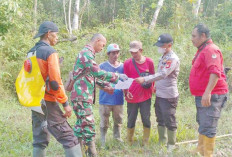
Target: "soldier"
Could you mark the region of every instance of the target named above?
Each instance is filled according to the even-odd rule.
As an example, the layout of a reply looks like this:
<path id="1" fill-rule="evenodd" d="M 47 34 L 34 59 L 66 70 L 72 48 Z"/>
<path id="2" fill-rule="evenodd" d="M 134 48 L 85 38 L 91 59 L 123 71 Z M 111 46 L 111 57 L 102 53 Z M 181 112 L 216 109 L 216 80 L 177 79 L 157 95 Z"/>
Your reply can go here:
<path id="1" fill-rule="evenodd" d="M 75 137 L 72 129 L 68 123 L 66 118 L 71 117 L 72 109 L 69 105 L 68 101 L 68 97 L 66 96 L 60 74 L 59 61 L 58 53 L 52 47 L 57 43 L 58 35 L 57 37 L 58 28 L 54 22 L 46 21 L 39 26 L 39 31 L 34 38 L 40 37 L 40 41 L 28 52 L 28 57 L 32 55 L 36 54 L 37 61 L 44 81 L 46 80 L 46 86 L 44 100 L 45 100 L 42 105 L 42 108 L 45 115 L 42 114 L 33 110 L 32 111 L 32 118 L 33 140 L 33 157 L 45 157 L 46 155 L 45 149 L 48 145 L 50 137 L 49 131 L 56 139 L 56 140 L 62 144 L 65 151 L 65 157 L 81 157 L 82 155 L 79 142 L 77 138 Z M 61 103 L 65 112 L 64 115 L 58 104 Z"/>
<path id="2" fill-rule="evenodd" d="M 112 87 L 112 93 L 108 94 L 110 89 L 108 86 L 106 90 L 106 88 L 101 89 L 99 95 L 99 102 L 100 106 L 99 111 L 101 120 L 100 122 L 101 142 L 101 143 L 103 147 L 105 146 L 106 136 L 107 131 L 109 126 L 109 119 L 111 111 L 114 123 L 113 132 L 114 138 L 120 141 L 122 141 L 120 132 L 122 123 L 123 113 L 123 106 L 124 102 L 123 97 L 123 91 L 119 89 L 113 89 Z M 123 73 L 123 63 L 119 62 L 118 58 L 120 54 L 120 49 L 118 45 L 116 44 L 110 44 L 107 48 L 108 61 L 106 61 L 99 65 L 99 67 L 103 70 L 111 72 Z"/>
<path id="3" fill-rule="evenodd" d="M 96 156 L 97 152 L 96 151 L 94 139 L 95 135 L 95 127 L 93 114 L 92 109 L 92 104 L 94 103 L 95 91 L 95 76 L 97 79 L 96 85 L 97 84 L 103 88 L 111 85 L 108 82 L 117 83 L 118 79 L 125 80 L 128 78 L 125 74 L 117 74 L 110 72 L 108 72 L 101 70 L 94 60 L 95 58 L 95 53 L 99 53 L 102 50 L 106 43 L 106 38 L 101 34 L 95 34 L 91 39 L 88 45 L 86 45 L 78 55 L 74 66 L 73 75 L 73 79 L 76 80 L 74 84 L 74 88 L 72 90 L 71 94 L 71 98 L 73 109 L 76 115 L 77 119 L 76 123 L 74 127 L 74 132 L 78 139 L 88 146 L 88 151 L 89 156 Z"/>
<path id="4" fill-rule="evenodd" d="M 155 44 L 158 48 L 158 52 L 163 55 L 160 59 L 158 66 L 158 71 L 154 75 L 150 75 L 145 77 L 136 78 L 136 82 L 141 83 L 147 82 L 147 83 L 156 81 L 155 84 L 156 88 L 156 92 L 155 111 L 157 119 L 158 126 L 159 142 L 162 143 L 167 143 L 168 150 L 171 151 L 174 147 L 176 140 L 176 131 L 177 127 L 175 114 L 178 100 L 177 77 L 179 73 L 179 67 L 180 63 L 179 59 L 176 54 L 172 50 L 173 40 L 170 34 L 163 34 L 159 36 L 158 40 Z M 167 136 L 168 136 L 168 143 L 166 140 Z"/>

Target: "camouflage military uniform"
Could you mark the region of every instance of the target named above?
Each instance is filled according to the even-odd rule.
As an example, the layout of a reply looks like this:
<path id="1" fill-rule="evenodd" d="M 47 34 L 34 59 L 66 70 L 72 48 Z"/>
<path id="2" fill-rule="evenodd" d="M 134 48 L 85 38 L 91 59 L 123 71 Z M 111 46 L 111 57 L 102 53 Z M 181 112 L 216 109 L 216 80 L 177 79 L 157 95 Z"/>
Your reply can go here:
<path id="1" fill-rule="evenodd" d="M 96 84 L 100 85 L 101 87 L 108 86 L 109 86 L 109 82 L 116 83 L 120 77 L 116 74 L 109 72 L 108 72 L 101 70 L 94 60 L 95 58 L 95 53 L 94 49 L 90 46 L 86 45 L 83 49 L 78 55 L 74 66 L 73 77 L 76 80 L 74 84 L 74 87 L 71 93 L 71 98 L 73 109 L 76 115 L 77 119 L 76 123 L 74 127 L 74 132 L 77 137 L 81 137 L 85 143 L 85 144 L 93 140 L 93 138 L 95 135 L 95 130 L 94 119 L 92 110 L 92 106 L 95 93 L 94 94 L 95 88 L 95 77 L 97 78 L 96 80 Z"/>

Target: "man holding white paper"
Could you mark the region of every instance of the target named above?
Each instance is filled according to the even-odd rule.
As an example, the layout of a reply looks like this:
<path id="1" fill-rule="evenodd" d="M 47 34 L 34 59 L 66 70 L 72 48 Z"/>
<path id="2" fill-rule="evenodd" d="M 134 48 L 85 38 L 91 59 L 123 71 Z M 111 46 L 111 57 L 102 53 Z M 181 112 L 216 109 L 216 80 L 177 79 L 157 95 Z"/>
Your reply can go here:
<path id="1" fill-rule="evenodd" d="M 147 145 L 149 140 L 151 123 L 150 120 L 150 112 L 151 100 L 153 88 L 153 84 L 147 84 L 141 85 L 135 81 L 133 81 L 133 82 L 129 89 L 125 90 L 125 94 L 127 103 L 127 113 L 128 117 L 127 128 L 127 135 L 128 143 L 132 146 L 135 127 L 135 125 L 138 113 L 138 110 L 140 110 L 141 117 L 143 124 L 143 145 Z M 154 67 L 153 60 L 150 58 L 146 57 L 142 55 L 143 50 L 142 47 L 142 43 L 139 41 L 132 41 L 130 44 L 130 48 L 129 50 L 132 56 L 133 57 L 129 59 L 124 62 L 124 72 L 129 78 L 133 78 L 134 79 L 144 75 L 154 74 Z"/>

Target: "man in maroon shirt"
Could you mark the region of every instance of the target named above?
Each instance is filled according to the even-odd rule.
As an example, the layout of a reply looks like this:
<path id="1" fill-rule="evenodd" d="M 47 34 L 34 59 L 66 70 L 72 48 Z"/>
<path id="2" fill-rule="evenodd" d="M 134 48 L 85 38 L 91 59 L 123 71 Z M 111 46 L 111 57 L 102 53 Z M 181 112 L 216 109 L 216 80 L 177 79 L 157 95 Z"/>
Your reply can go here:
<path id="1" fill-rule="evenodd" d="M 225 103 L 227 98 L 228 87 L 226 81 L 226 77 L 224 73 L 223 62 L 223 58 L 222 54 L 220 50 L 213 42 L 210 38 L 210 32 L 207 26 L 203 24 L 198 24 L 194 29 L 192 33 L 192 42 L 194 46 L 198 48 L 198 50 L 192 62 L 192 66 L 189 79 L 190 90 L 193 96 L 195 96 L 195 101 L 197 110 L 197 114 L 196 119 L 199 125 L 199 130 L 198 128 L 199 135 L 198 144 L 197 148 L 192 152 L 196 153 L 199 152 L 202 156 L 212 157 L 215 144 L 215 138 L 218 120 L 220 116 L 221 110 Z"/>
<path id="2" fill-rule="evenodd" d="M 128 117 L 127 128 L 127 139 L 129 144 L 132 145 L 133 143 L 133 139 L 138 111 L 140 111 L 142 121 L 143 125 L 143 145 L 147 145 L 149 140 L 151 123 L 150 120 L 151 100 L 153 87 L 153 83 L 149 86 L 145 87 L 141 85 L 135 81 L 134 80 L 129 89 L 124 91 L 125 93 L 125 98 L 127 102 L 127 113 Z M 132 58 L 127 59 L 124 63 L 124 72 L 129 78 L 133 78 L 134 79 L 139 77 L 142 75 L 146 75 L 153 74 L 155 73 L 154 68 L 153 60 L 150 58 L 143 56 L 143 52 L 142 43 L 139 41 L 132 41 L 130 44 L 130 48 L 129 50 L 132 56 Z"/>

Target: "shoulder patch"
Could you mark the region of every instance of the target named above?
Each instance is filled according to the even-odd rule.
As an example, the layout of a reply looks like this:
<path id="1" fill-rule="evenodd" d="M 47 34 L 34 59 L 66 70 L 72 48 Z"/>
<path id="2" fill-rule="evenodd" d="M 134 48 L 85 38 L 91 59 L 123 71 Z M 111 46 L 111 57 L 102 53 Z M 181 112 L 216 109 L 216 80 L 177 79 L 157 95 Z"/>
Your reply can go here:
<path id="1" fill-rule="evenodd" d="M 217 55 L 216 54 L 212 54 L 212 58 L 215 59 L 217 58 Z"/>
<path id="2" fill-rule="evenodd" d="M 166 63 L 166 68 L 170 68 L 172 61 L 170 60 L 169 59 Z"/>

